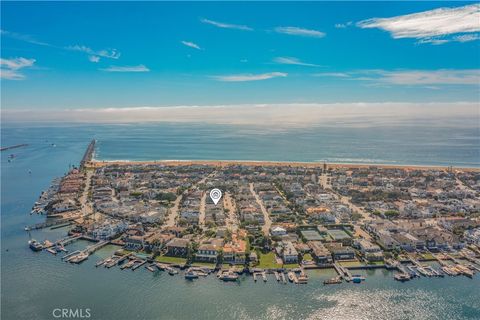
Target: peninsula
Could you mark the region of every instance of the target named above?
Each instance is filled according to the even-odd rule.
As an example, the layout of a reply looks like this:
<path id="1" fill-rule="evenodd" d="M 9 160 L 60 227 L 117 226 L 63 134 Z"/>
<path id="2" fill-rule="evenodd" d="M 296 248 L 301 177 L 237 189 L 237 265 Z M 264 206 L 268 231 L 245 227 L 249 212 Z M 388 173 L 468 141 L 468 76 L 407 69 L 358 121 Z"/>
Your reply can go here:
<path id="1" fill-rule="evenodd" d="M 101 161 L 93 159 L 95 141 L 91 142 L 78 168 L 72 169 L 63 177 L 54 180 L 51 187 L 42 193 L 31 213 L 46 214 L 47 222 L 25 228 L 29 230 L 46 227 L 71 226 L 65 238 L 42 243 L 32 240 L 29 247 L 36 251 L 46 250 L 53 254 L 63 251 L 69 243 L 81 238 L 94 242 L 85 249 L 66 254 L 62 259 L 74 263 L 82 263 L 91 253 L 107 244 L 113 244 L 119 247 L 113 256 L 97 262 L 96 266 L 115 267 L 134 270 L 142 266 L 153 272 L 165 271 L 174 276 L 181 269 L 186 279 L 192 280 L 216 271 L 219 279 L 226 281 L 237 281 L 242 273 L 253 275 L 253 279 L 267 281 L 267 274 L 273 274 L 278 282 L 308 283 L 308 268 L 334 268 L 339 275 L 324 283 L 361 282 L 366 278 L 351 273 L 354 269 L 384 268 L 396 270 L 394 278 L 400 281 L 407 281 L 419 276 L 434 277 L 461 275 L 472 277 L 480 270 L 480 170 L 471 168 L 363 165 L 319 163 L 235 161 Z M 215 205 L 208 193 L 215 188 L 221 189 L 223 196 Z"/>

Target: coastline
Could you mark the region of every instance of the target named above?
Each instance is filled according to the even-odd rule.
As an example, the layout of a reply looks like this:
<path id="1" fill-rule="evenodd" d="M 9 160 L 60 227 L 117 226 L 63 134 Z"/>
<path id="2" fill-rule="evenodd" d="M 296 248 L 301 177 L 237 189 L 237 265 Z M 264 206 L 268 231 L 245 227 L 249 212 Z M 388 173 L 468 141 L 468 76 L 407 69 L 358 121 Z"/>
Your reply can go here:
<path id="1" fill-rule="evenodd" d="M 349 169 L 360 168 L 379 167 L 385 169 L 427 170 L 448 170 L 450 166 L 426 165 L 418 165 L 400 164 L 396 165 L 380 163 L 370 163 L 366 164 L 358 163 L 318 162 L 284 161 L 245 160 L 182 160 L 178 159 L 172 160 L 150 160 L 146 161 L 138 160 L 106 160 L 92 159 L 87 166 L 100 167 L 107 165 L 145 165 L 162 164 L 171 166 L 190 165 L 207 165 L 220 166 L 220 167 L 239 164 L 247 166 L 282 166 L 305 167 L 313 168 L 322 166 L 326 163 L 329 168 L 345 168 Z M 453 170 L 480 172 L 480 167 L 460 167 L 452 166 Z"/>

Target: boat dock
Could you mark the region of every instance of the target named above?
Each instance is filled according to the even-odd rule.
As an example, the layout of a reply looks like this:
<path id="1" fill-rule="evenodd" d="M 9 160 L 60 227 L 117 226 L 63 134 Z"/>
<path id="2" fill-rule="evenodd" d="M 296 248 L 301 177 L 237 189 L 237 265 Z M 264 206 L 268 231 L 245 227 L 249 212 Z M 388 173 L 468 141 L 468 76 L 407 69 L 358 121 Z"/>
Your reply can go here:
<path id="1" fill-rule="evenodd" d="M 132 267 L 132 271 L 134 271 L 143 265 L 147 263 L 147 261 L 145 260 L 137 260 L 137 263 Z"/>
<path id="2" fill-rule="evenodd" d="M 347 268 L 342 266 L 337 263 L 334 263 L 333 266 L 335 270 L 339 275 L 339 276 L 345 280 L 345 281 L 350 282 L 352 278 L 352 276 L 350 272 Z"/>

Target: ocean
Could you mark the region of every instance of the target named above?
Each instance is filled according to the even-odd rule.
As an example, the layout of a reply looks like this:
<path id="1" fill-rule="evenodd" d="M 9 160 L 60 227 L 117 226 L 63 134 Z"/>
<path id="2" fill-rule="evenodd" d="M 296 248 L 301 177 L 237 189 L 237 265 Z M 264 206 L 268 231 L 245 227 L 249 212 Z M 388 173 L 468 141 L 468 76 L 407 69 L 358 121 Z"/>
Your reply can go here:
<path id="1" fill-rule="evenodd" d="M 368 278 L 361 285 L 347 284 L 324 286 L 322 281 L 333 276 L 333 271 L 311 271 L 308 285 L 300 286 L 278 284 L 272 276 L 267 283 L 254 283 L 251 277 L 242 278 L 238 283 L 223 283 L 211 276 L 190 282 L 179 276 L 172 277 L 165 273 L 151 273 L 142 268 L 133 272 L 129 270 L 95 268 L 95 262 L 115 250 L 111 245 L 100 250 L 80 265 L 67 264 L 47 252 L 35 253 L 26 246 L 30 236 L 40 241 L 61 238 L 67 230 L 63 229 L 24 232 L 24 227 L 43 220 L 43 216 L 29 215 L 30 209 L 42 190 L 46 189 L 53 178 L 63 175 L 71 165 L 78 164 L 91 138 L 98 139 L 96 158 L 100 160 L 218 159 L 231 160 L 325 161 L 353 163 L 372 163 L 480 167 L 480 136 L 478 128 L 458 128 L 435 126 L 406 126 L 349 128 L 343 127 L 277 128 L 267 130 L 261 127 L 170 123 L 91 125 L 49 125 L 3 124 L 1 131 L 2 147 L 26 142 L 29 146 L 1 152 L 1 319 L 54 319 L 52 312 L 55 308 L 91 309 L 91 319 L 333 319 L 480 319 L 480 274 L 471 279 L 463 277 L 424 278 L 402 283 L 394 281 L 391 272 L 384 270 L 361 271 Z M 68 249 L 86 247 L 81 240 Z M 9 154 L 16 155 L 9 162 Z"/>

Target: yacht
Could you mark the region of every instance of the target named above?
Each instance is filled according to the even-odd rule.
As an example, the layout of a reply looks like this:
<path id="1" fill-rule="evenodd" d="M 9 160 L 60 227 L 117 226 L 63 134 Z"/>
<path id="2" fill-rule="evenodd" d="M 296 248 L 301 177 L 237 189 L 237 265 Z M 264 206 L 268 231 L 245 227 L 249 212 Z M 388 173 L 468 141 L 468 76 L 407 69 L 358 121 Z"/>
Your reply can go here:
<path id="1" fill-rule="evenodd" d="M 194 271 L 189 269 L 185 274 L 185 279 L 190 279 L 188 280 L 196 279 L 200 276 Z"/>
<path id="2" fill-rule="evenodd" d="M 41 251 L 43 249 L 43 245 L 36 241 L 36 240 L 33 239 L 29 241 L 29 246 L 31 250 L 36 251 Z"/>

